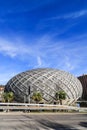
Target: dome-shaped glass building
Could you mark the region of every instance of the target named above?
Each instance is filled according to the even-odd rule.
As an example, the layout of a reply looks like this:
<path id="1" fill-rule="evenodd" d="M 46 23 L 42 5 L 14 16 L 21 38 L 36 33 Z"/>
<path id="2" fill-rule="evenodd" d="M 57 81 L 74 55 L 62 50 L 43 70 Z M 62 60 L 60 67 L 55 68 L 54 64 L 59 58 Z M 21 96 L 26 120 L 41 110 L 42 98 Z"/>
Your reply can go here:
<path id="1" fill-rule="evenodd" d="M 81 97 L 82 93 L 82 86 L 79 80 L 71 74 L 67 72 L 55 69 L 47 68 L 38 68 L 40 69 L 35 69 L 24 72 L 21 73 L 15 76 L 11 79 L 9 81 L 6 85 L 5 87 L 5 91 L 12 91 L 14 94 L 17 101 L 24 102 L 25 95 L 26 96 L 30 94 L 31 98 L 33 93 L 38 91 L 42 94 L 43 98 L 45 101 L 51 103 L 54 99 L 55 101 L 55 93 L 59 91 L 59 90 L 63 90 L 66 94 L 67 98 L 66 101 L 70 103 L 71 103 Z M 31 101 L 32 103 L 32 100 Z"/>

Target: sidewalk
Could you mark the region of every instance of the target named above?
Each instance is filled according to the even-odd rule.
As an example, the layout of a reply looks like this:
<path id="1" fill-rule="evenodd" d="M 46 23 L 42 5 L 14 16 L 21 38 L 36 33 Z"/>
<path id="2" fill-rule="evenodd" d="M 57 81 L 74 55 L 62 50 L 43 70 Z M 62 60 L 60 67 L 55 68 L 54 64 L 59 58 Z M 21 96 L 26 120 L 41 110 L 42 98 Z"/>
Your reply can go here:
<path id="1" fill-rule="evenodd" d="M 83 112 L 85 113 L 80 112 L 82 113 L 78 112 L 70 112 L 72 113 L 66 112 L 23 112 L 20 111 L 16 112 L 0 112 L 0 115 L 70 115 L 74 114 L 72 115 L 81 114 L 87 114 L 87 113 Z"/>

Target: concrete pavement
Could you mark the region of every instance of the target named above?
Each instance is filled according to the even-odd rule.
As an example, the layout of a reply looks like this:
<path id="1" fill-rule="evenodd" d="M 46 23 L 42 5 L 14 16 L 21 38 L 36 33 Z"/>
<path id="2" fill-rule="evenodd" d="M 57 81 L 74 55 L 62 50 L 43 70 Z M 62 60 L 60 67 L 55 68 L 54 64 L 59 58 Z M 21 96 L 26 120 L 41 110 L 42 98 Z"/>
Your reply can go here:
<path id="1" fill-rule="evenodd" d="M 17 113 L 13 112 L 15 113 L 0 113 L 0 130 L 87 130 L 87 114 L 71 113 L 62 113 L 64 114 L 60 113 L 24 113 L 18 112 L 20 113 L 15 112 Z"/>

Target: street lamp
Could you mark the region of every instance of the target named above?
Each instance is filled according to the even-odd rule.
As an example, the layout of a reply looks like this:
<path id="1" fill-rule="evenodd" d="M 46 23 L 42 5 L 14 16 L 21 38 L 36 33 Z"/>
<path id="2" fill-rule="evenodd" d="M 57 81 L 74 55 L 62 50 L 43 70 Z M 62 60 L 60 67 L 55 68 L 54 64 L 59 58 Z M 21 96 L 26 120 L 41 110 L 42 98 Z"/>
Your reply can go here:
<path id="1" fill-rule="evenodd" d="M 26 92 L 24 96 L 24 103 L 29 103 L 30 105 L 30 92 L 31 94 L 30 90 L 30 86 L 29 85 L 27 90 L 26 88 Z"/>
<path id="2" fill-rule="evenodd" d="M 30 105 L 30 85 L 28 88 L 28 102 Z"/>

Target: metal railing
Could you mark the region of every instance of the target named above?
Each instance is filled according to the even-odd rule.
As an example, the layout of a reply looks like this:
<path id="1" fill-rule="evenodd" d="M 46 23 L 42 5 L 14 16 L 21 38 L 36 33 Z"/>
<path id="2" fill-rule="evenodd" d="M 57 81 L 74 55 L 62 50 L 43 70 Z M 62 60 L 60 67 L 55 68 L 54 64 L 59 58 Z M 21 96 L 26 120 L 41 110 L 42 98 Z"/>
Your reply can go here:
<path id="1" fill-rule="evenodd" d="M 10 110 L 14 111 L 14 110 L 18 111 L 19 110 L 59 110 L 72 111 L 72 110 L 75 111 L 86 111 L 87 113 L 87 108 L 83 108 L 72 106 L 63 105 L 59 105 L 45 104 L 35 104 L 21 103 L 0 103 L 0 110 L 5 111 Z"/>

